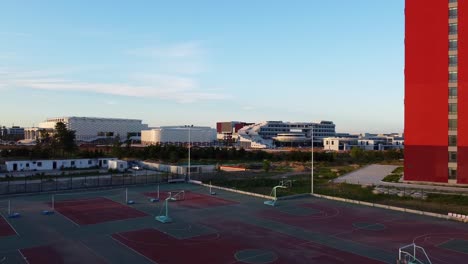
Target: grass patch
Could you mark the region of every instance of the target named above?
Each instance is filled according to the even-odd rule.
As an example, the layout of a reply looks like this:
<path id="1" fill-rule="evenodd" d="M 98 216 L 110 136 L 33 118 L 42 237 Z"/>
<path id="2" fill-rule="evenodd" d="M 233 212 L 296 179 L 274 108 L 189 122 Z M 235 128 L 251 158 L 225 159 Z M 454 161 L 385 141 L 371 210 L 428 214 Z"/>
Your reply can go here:
<path id="1" fill-rule="evenodd" d="M 404 167 L 399 167 L 392 171 L 392 173 L 383 178 L 382 181 L 387 182 L 392 182 L 396 183 L 399 182 L 399 181 L 403 175 Z"/>
<path id="2" fill-rule="evenodd" d="M 387 182 L 392 182 L 396 183 L 399 182 L 399 181 L 402 176 L 403 175 L 397 174 L 392 174 L 394 173 L 390 174 L 386 176 L 382 179 L 382 181 Z"/>

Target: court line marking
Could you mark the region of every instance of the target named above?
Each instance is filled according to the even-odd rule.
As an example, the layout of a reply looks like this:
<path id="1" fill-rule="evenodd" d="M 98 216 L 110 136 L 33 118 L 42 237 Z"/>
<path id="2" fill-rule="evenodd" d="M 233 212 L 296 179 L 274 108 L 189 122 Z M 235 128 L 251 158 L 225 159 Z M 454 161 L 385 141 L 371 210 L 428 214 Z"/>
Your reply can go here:
<path id="1" fill-rule="evenodd" d="M 337 238 L 341 238 L 337 236 L 350 233 L 357 231 L 362 230 L 374 231 L 375 230 L 371 230 L 365 229 L 376 225 L 380 225 L 379 224 L 384 226 L 384 229 L 380 230 L 376 230 L 378 231 L 381 231 L 387 229 L 388 229 L 385 224 L 385 223 L 389 223 L 397 221 L 403 219 L 401 218 L 393 218 L 395 219 L 391 219 L 383 221 L 377 221 L 374 223 L 368 223 L 370 224 L 362 227 L 356 227 L 349 229 L 351 230 L 342 231 L 337 233 L 331 234 L 329 235 Z M 357 223 L 356 221 L 355 223 Z M 353 222 L 352 224 L 354 224 Z"/>
<path id="2" fill-rule="evenodd" d="M 116 239 L 111 235 L 108 235 L 111 239 L 122 245 L 128 249 L 132 251 L 138 255 L 146 259 L 152 263 L 156 264 L 158 263 L 154 261 L 148 257 L 139 252 L 132 248 L 128 246 L 122 242 Z M 126 240 L 126 238 L 121 235 L 119 234 L 121 233 L 116 233 L 113 235 L 116 235 Z"/>
<path id="3" fill-rule="evenodd" d="M 12 229 L 16 234 L 17 236 L 21 236 L 20 235 L 10 222 L 6 219 L 4 215 L 0 213 L 0 214 L 5 221 Z"/>
<path id="4" fill-rule="evenodd" d="M 54 210 L 54 212 L 60 215 L 71 222 L 78 227 L 81 227 L 81 225 L 80 225 L 68 217 L 61 213 L 57 210 Z"/>
<path id="5" fill-rule="evenodd" d="M 99 259 L 101 259 L 105 261 L 106 263 L 107 261 L 107 259 L 100 255 L 88 246 L 82 241 L 77 241 L 86 248 L 95 256 Z"/>
<path id="6" fill-rule="evenodd" d="M 28 264 L 30 264 L 30 263 L 27 259 L 23 254 L 21 251 L 21 249 L 18 249 L 18 251 L 22 257 L 24 261 Z"/>
<path id="7" fill-rule="evenodd" d="M 269 252 L 259 253 L 259 254 L 244 258 L 237 259 L 239 258 L 236 257 L 236 253 L 234 253 L 234 259 L 235 257 L 236 261 L 230 263 L 236 263 L 240 262 L 245 263 L 246 260 L 255 259 L 255 258 L 268 255 L 272 253 L 274 254 L 275 259 L 271 261 L 265 262 L 261 262 L 266 264 L 274 262 L 279 259 L 278 253 L 277 255 L 276 252 L 273 251 Z M 264 250 L 267 251 L 269 250 Z"/>

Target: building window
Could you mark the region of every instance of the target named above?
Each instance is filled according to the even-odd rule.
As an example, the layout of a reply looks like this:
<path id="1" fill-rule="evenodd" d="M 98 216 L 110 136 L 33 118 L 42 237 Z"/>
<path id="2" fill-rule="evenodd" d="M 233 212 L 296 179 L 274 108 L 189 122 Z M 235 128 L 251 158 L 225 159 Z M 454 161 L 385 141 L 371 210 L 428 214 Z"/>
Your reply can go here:
<path id="1" fill-rule="evenodd" d="M 457 82 L 458 78 L 457 72 L 449 72 L 449 82 Z"/>
<path id="2" fill-rule="evenodd" d="M 449 90 L 449 98 L 457 98 L 457 87 L 450 87 Z"/>
<path id="3" fill-rule="evenodd" d="M 450 55 L 449 58 L 449 66 L 452 67 L 457 66 L 458 58 L 456 55 Z"/>
<path id="4" fill-rule="evenodd" d="M 457 23 L 450 23 L 449 26 L 449 33 L 450 35 L 454 35 L 458 33 L 458 27 Z"/>
<path id="5" fill-rule="evenodd" d="M 456 114 L 457 112 L 457 103 L 449 103 L 449 114 Z"/>
<path id="6" fill-rule="evenodd" d="M 449 122 L 449 130 L 452 131 L 457 130 L 457 120 L 455 119 L 450 119 L 448 120 Z"/>
<path id="7" fill-rule="evenodd" d="M 451 135 L 450 135 L 448 139 L 449 146 L 457 146 L 457 136 Z"/>
<path id="8" fill-rule="evenodd" d="M 458 10 L 455 6 L 455 8 L 449 8 L 449 19 L 456 19 L 458 14 Z"/>
<path id="9" fill-rule="evenodd" d="M 42 162 L 37 162 L 37 167 L 42 167 Z"/>
<path id="10" fill-rule="evenodd" d="M 452 179 L 456 179 L 457 177 L 457 170 L 454 168 L 449 168 L 449 175 L 448 175 L 449 177 L 447 178 Z"/>
<path id="11" fill-rule="evenodd" d="M 457 152 L 449 152 L 449 162 L 457 162 Z"/>
<path id="12" fill-rule="evenodd" d="M 71 161 L 71 166 L 74 166 L 75 165 L 75 161 Z"/>

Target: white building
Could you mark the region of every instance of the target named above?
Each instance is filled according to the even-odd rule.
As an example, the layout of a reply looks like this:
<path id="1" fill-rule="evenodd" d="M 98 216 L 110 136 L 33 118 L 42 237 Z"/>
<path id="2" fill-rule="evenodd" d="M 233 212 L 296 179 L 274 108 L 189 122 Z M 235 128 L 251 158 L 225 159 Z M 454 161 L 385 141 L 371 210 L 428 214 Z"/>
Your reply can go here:
<path id="1" fill-rule="evenodd" d="M 120 172 L 122 172 L 128 169 L 128 165 L 127 161 L 119 160 L 110 160 L 108 166 L 109 169 L 116 170 Z"/>
<path id="2" fill-rule="evenodd" d="M 366 134 L 361 134 L 357 137 L 327 137 L 323 139 L 324 150 L 330 150 L 334 151 L 345 150 L 349 150 L 354 147 L 358 147 L 365 150 L 377 150 L 400 149 L 404 149 L 404 137 L 400 134 L 382 134 L 378 135 L 365 133 Z"/>
<path id="3" fill-rule="evenodd" d="M 100 158 L 96 159 L 77 159 L 55 160 L 33 160 L 11 161 L 6 161 L 5 163 L 7 172 L 24 171 L 43 171 L 50 170 L 67 169 L 74 168 L 78 169 L 97 168 L 108 168 L 109 162 L 112 160 L 116 160 L 116 158 Z"/>
<path id="4" fill-rule="evenodd" d="M 216 130 L 212 128 L 208 127 L 190 126 L 167 126 L 165 127 L 154 128 L 147 130 L 143 130 L 141 133 L 141 142 L 145 145 L 164 144 L 187 145 L 190 139 L 191 145 L 202 146 L 207 146 L 211 144 L 216 141 Z"/>
<path id="5" fill-rule="evenodd" d="M 351 138 L 331 137 L 325 137 L 327 138 L 323 138 L 323 140 L 324 150 L 331 151 L 350 150 L 353 146 L 357 146 L 358 144 L 358 139 L 356 138 Z"/>
<path id="6" fill-rule="evenodd" d="M 170 174 L 187 175 L 188 173 L 188 166 L 186 165 L 176 165 L 164 164 L 148 162 L 142 162 L 143 166 L 146 168 L 163 172 L 172 173 Z M 216 172 L 216 166 L 214 165 L 191 165 L 190 168 L 190 174 L 212 173 Z"/>
<path id="7" fill-rule="evenodd" d="M 77 141 L 93 141 L 102 138 L 116 137 L 119 136 L 123 140 L 127 139 L 127 136 L 131 136 L 139 138 L 142 130 L 148 129 L 148 125 L 142 123 L 142 120 L 130 119 L 108 118 L 78 117 L 62 117 L 58 118 L 49 118 L 44 122 L 40 123 L 38 128 L 27 129 L 24 138 L 34 140 L 39 136 L 37 132 L 43 129 L 53 130 L 58 122 L 63 122 L 69 130 L 75 131 Z"/>
<path id="8" fill-rule="evenodd" d="M 272 148 L 276 146 L 310 146 L 311 142 L 311 134 L 312 128 L 314 135 L 314 145 L 322 145 L 322 138 L 326 137 L 335 136 L 335 124 L 330 121 L 322 121 L 318 123 L 308 122 L 293 122 L 271 121 L 266 121 L 264 122 L 243 127 L 238 131 L 239 141 L 241 146 L 247 148 Z"/>

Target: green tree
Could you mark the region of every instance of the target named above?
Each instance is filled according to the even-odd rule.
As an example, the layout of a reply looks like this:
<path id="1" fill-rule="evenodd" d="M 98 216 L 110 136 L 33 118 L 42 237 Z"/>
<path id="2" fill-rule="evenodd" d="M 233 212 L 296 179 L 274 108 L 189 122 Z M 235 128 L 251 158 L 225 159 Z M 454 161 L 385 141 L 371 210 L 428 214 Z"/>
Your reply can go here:
<path id="1" fill-rule="evenodd" d="M 265 172 L 269 172 L 271 168 L 271 163 L 270 161 L 265 159 L 264 161 L 263 159 L 263 168 Z"/>
<path id="2" fill-rule="evenodd" d="M 123 157 L 124 153 L 124 151 L 121 146 L 120 136 L 118 135 L 117 135 L 114 140 L 114 142 L 112 146 L 112 152 L 111 150 L 112 155 L 120 159 Z"/>
<path id="3" fill-rule="evenodd" d="M 353 147 L 350 152 L 350 154 L 351 158 L 355 161 L 363 161 L 365 156 L 364 150 L 358 147 Z"/>
<path id="4" fill-rule="evenodd" d="M 63 122 L 57 122 L 55 126 L 55 133 L 53 137 L 54 140 L 58 148 L 62 150 L 62 155 L 65 153 L 70 153 L 74 152 L 77 148 L 75 141 L 76 137 L 75 132 L 76 131 L 68 130 L 66 126 Z"/>

